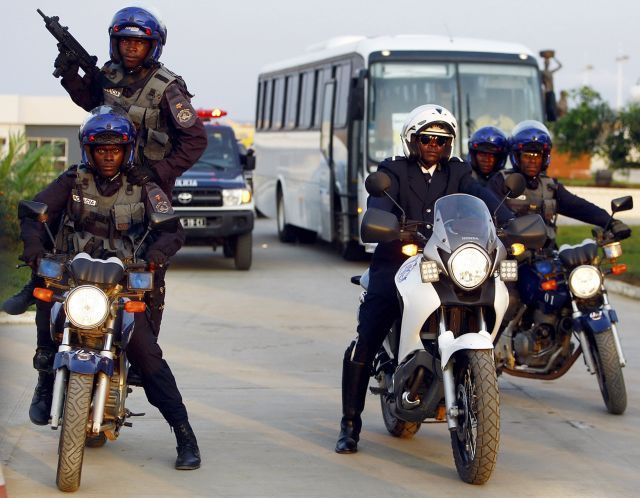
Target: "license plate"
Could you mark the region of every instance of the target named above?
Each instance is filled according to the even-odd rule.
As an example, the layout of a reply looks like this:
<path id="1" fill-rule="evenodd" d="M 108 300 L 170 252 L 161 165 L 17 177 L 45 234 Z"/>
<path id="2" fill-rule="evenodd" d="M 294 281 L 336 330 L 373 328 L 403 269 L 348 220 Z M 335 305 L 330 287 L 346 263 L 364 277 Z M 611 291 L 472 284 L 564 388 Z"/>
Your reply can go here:
<path id="1" fill-rule="evenodd" d="M 202 217 L 203 218 L 181 218 L 180 220 L 183 227 L 184 228 L 201 228 L 206 227 L 206 218 Z"/>

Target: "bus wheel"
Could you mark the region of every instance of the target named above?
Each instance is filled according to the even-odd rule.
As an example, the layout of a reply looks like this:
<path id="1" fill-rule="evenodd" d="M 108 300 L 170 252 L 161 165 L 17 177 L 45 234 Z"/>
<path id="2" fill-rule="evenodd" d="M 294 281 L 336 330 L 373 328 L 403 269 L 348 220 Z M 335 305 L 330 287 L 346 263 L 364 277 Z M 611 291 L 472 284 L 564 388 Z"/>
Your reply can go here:
<path id="1" fill-rule="evenodd" d="M 278 192 L 277 203 L 277 227 L 279 240 L 284 243 L 290 243 L 295 242 L 296 238 L 296 234 L 295 227 L 286 223 L 285 216 L 285 209 L 284 200 L 281 192 Z"/>

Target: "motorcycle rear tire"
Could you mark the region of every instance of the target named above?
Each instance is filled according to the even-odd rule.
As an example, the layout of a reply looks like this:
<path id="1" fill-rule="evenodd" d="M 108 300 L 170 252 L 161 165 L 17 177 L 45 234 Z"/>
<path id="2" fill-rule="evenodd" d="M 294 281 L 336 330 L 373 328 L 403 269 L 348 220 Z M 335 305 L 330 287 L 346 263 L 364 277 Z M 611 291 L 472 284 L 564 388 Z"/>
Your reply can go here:
<path id="1" fill-rule="evenodd" d="M 594 359 L 599 386 L 604 402 L 609 413 L 618 415 L 623 414 L 627 406 L 627 400 L 626 389 L 623 374 L 615 344 L 613 333 L 610 329 L 604 332 L 593 335 L 592 354 Z"/>
<path id="2" fill-rule="evenodd" d="M 387 395 L 381 394 L 380 396 L 381 408 L 385 427 L 392 436 L 400 438 L 412 438 L 419 430 L 421 426 L 421 422 L 410 422 L 401 420 L 394 416 L 391 404 L 394 403 Z M 391 376 L 390 374 L 386 374 L 386 385 L 392 385 Z M 379 387 L 383 387 L 382 383 L 379 383 Z"/>
<path id="3" fill-rule="evenodd" d="M 88 375 L 71 372 L 69 378 L 65 400 L 59 447 L 59 454 L 56 481 L 57 486 L 61 491 L 68 492 L 76 491 L 80 486 L 82 466 L 86 439 L 86 431 L 91 403 L 94 375 Z"/>
<path id="4" fill-rule="evenodd" d="M 469 484 L 483 484 L 491 477 L 497 458 L 500 434 L 500 420 L 498 383 L 492 350 L 464 350 L 457 353 L 455 359 L 456 403 L 460 411 L 458 418 L 458 429 L 450 433 L 451 441 L 456 468 L 461 479 Z M 472 424 L 475 418 L 475 441 L 469 441 L 473 436 L 467 429 Z M 469 405 L 463 398 L 469 399 L 468 393 L 473 399 Z M 467 444 L 475 445 L 475 449 L 471 452 Z M 465 407 L 470 405 L 471 411 Z"/>

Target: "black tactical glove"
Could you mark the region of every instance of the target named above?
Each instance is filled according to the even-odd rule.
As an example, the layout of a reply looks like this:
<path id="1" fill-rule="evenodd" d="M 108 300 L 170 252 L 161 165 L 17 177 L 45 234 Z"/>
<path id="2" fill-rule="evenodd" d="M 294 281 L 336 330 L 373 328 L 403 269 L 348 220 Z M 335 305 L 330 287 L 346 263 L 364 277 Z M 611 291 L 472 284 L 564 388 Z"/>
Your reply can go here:
<path id="1" fill-rule="evenodd" d="M 74 58 L 68 56 L 66 52 L 60 52 L 54 62 L 54 66 L 60 73 L 63 78 L 68 78 L 78 74 L 79 66 Z"/>
<path id="2" fill-rule="evenodd" d="M 611 231 L 614 236 L 616 240 L 622 240 L 630 237 L 631 233 L 630 227 L 623 222 L 619 220 L 614 219 L 611 224 Z"/>
<path id="3" fill-rule="evenodd" d="M 34 242 L 25 243 L 23 254 L 18 258 L 23 261 L 33 269 L 36 270 L 39 258 L 40 258 L 47 252 L 39 241 L 32 241 Z"/>
<path id="4" fill-rule="evenodd" d="M 168 258 L 163 252 L 157 249 L 152 249 L 146 254 L 146 258 L 149 263 L 152 263 L 157 266 L 162 266 L 167 262 Z"/>
<path id="5" fill-rule="evenodd" d="M 139 185 L 141 186 L 151 181 L 155 182 L 159 181 L 156 172 L 152 168 L 148 166 L 141 165 L 132 167 L 127 173 L 127 177 L 129 182 L 135 185 Z"/>

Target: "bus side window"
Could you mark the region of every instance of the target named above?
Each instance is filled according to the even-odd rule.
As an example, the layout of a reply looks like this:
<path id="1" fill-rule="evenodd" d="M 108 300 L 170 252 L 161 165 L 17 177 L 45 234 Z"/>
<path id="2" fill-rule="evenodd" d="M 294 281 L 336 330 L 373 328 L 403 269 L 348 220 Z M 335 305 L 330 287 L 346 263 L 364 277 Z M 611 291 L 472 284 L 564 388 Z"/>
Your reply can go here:
<path id="1" fill-rule="evenodd" d="M 298 126 L 302 129 L 306 129 L 310 128 L 312 124 L 314 98 L 314 81 L 315 71 L 307 71 L 302 74 L 302 78 L 300 104 L 300 113 Z"/>
<path id="2" fill-rule="evenodd" d="M 272 106 L 273 90 L 273 80 L 268 80 L 265 84 L 265 96 L 263 100 L 264 105 L 263 112 L 262 128 L 267 129 L 271 127 Z"/>
<path id="3" fill-rule="evenodd" d="M 321 123 L 322 115 L 322 109 L 324 94 L 324 88 L 325 84 L 331 77 L 331 67 L 327 67 L 316 70 L 315 99 L 314 111 L 313 128 L 319 128 Z"/>
<path id="4" fill-rule="evenodd" d="M 273 106 L 272 129 L 278 129 L 282 128 L 283 122 L 284 106 L 284 102 L 285 82 L 283 77 L 280 77 L 275 80 L 275 85 L 273 101 Z"/>
<path id="5" fill-rule="evenodd" d="M 260 129 L 262 124 L 262 107 L 263 95 L 262 91 L 263 83 L 259 81 L 257 89 L 256 105 L 255 124 L 256 129 Z"/>
<path id="6" fill-rule="evenodd" d="M 347 119 L 348 100 L 351 72 L 350 63 L 345 64 L 341 64 L 335 67 L 335 75 L 334 77 L 337 83 L 336 93 L 335 126 L 336 128 L 345 127 Z"/>
<path id="7" fill-rule="evenodd" d="M 286 85 L 287 91 L 285 109 L 286 107 L 285 128 L 292 129 L 296 127 L 298 123 L 299 95 L 300 95 L 299 86 L 300 74 L 296 74 L 294 75 L 287 76 L 287 81 Z"/>

